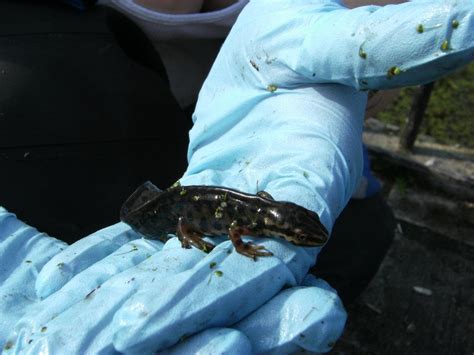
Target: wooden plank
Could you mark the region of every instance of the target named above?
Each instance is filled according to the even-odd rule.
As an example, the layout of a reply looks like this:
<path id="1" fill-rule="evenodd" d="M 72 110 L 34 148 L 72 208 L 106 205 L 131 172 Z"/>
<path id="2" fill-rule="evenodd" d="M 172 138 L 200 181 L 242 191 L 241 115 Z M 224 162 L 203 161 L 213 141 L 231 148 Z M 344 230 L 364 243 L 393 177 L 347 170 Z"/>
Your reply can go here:
<path id="1" fill-rule="evenodd" d="M 412 105 L 408 116 L 408 120 L 402 131 L 400 135 L 400 139 L 399 146 L 402 151 L 413 151 L 414 144 L 424 117 L 425 112 L 429 102 L 430 97 L 434 87 L 434 81 L 425 85 L 422 85 L 415 93 L 413 97 Z"/>
<path id="2" fill-rule="evenodd" d="M 396 169 L 400 174 L 400 169 L 406 174 L 413 176 L 432 188 L 438 191 L 449 195 L 455 198 L 457 197 L 464 200 L 474 201 L 474 180 L 469 176 L 453 175 L 448 172 L 436 170 L 436 168 L 430 168 L 413 160 L 407 155 L 402 154 L 398 152 L 391 151 L 375 145 L 367 144 L 368 150 L 374 165 L 382 166 L 388 170 L 383 174 L 387 175 L 387 171 L 394 171 L 396 177 Z"/>
<path id="3" fill-rule="evenodd" d="M 407 354 L 468 354 L 474 347 L 474 339 L 472 335 L 474 328 L 474 299 L 471 295 L 474 291 L 474 261 L 444 248 L 444 243 L 438 244 L 432 241 L 447 239 L 443 237 L 434 237 L 434 232 L 407 224 L 403 224 L 404 233 L 397 236 L 388 254 L 377 275 L 359 300 L 354 304 L 347 307 L 349 315 L 348 322 L 345 332 L 332 353 L 354 353 Z M 415 292 L 413 286 L 422 286 L 432 291 L 433 295 L 429 296 Z M 473 248 L 464 246 L 459 246 L 468 249 L 467 254 L 473 255 Z"/>

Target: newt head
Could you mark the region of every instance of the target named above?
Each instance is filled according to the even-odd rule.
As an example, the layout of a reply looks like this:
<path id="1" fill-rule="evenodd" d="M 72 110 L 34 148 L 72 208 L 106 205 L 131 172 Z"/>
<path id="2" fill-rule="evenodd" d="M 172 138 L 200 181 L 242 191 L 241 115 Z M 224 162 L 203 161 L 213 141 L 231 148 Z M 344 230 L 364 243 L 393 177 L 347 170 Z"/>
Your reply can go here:
<path id="1" fill-rule="evenodd" d="M 329 236 L 327 231 L 320 221 L 319 216 L 314 212 L 292 203 L 284 203 L 276 208 L 271 208 L 264 219 L 265 229 L 272 235 L 278 236 L 296 245 L 305 246 L 321 246 L 327 241 Z"/>

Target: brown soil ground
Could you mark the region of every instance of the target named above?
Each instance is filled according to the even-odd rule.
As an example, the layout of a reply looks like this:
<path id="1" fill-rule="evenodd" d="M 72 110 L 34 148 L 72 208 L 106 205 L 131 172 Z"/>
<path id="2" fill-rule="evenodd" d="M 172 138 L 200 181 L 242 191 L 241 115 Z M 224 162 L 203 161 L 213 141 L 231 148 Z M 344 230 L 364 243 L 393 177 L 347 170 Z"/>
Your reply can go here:
<path id="1" fill-rule="evenodd" d="M 428 230 L 407 224 L 402 224 L 403 233 L 399 232 L 376 277 L 356 303 L 347 307 L 349 317 L 345 332 L 332 353 L 418 354 L 472 354 L 474 350 L 474 297 L 474 248 L 452 242 L 447 243 L 446 238 Z"/>
<path id="2" fill-rule="evenodd" d="M 349 317 L 345 332 L 332 353 L 407 354 L 474 354 L 474 253 L 474 231 L 472 189 L 474 174 L 474 152 L 463 148 L 438 145 L 426 136 L 419 139 L 414 154 L 404 154 L 397 152 L 398 139 L 396 129 L 378 126 L 377 130 L 367 126 L 364 139 L 373 157 L 374 166 L 382 167 L 377 172 L 384 183 L 385 192 L 399 222 L 396 237 L 378 273 L 367 289 L 355 303 L 347 307 Z M 388 163 L 392 168 L 386 169 Z"/>

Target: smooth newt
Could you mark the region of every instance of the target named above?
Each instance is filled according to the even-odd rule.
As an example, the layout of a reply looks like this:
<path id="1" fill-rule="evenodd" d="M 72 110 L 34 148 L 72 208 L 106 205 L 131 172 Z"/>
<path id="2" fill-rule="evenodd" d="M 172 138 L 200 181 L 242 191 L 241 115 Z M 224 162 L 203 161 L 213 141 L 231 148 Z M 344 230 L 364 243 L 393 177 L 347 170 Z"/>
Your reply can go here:
<path id="1" fill-rule="evenodd" d="M 317 214 L 291 202 L 276 201 L 267 193 L 262 191 L 254 195 L 223 187 L 209 186 L 183 186 L 176 184 L 164 191 L 160 190 L 149 181 L 142 185 L 126 200 L 121 209 L 120 216 L 121 220 L 146 237 L 161 240 L 169 234 L 176 233 L 183 247 L 188 248 L 192 246 L 205 251 L 213 250 L 214 245 L 202 239 L 203 236 L 214 236 L 227 234 L 238 252 L 248 257 L 269 256 L 274 255 L 263 246 L 242 242 L 241 235 L 257 236 L 280 237 L 296 245 L 305 246 L 320 246 L 328 240 L 328 232 L 321 223 Z"/>

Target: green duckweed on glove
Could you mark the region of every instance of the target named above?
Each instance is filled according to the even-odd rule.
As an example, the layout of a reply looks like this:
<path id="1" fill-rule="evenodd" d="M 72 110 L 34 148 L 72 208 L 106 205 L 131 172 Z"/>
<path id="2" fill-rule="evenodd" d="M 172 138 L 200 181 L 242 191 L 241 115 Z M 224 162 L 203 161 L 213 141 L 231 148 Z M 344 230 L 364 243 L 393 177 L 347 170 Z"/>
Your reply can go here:
<path id="1" fill-rule="evenodd" d="M 224 44 L 200 93 L 194 116 L 194 126 L 190 133 L 189 166 L 181 181 L 181 185 L 217 185 L 252 193 L 265 189 L 276 200 L 294 202 L 317 213 L 328 231 L 356 188 L 362 171 L 362 124 L 366 98 L 365 89 L 378 89 L 423 83 L 434 79 L 473 59 L 474 44 L 473 1 L 415 1 L 395 6 L 346 9 L 338 1 L 294 0 L 253 0 L 244 9 Z M 301 349 L 319 352 L 328 351 L 343 331 L 346 314 L 336 293 L 321 280 L 308 280 L 305 276 L 315 261 L 319 248 L 301 248 L 275 238 L 252 238 L 275 255 L 255 261 L 237 253 L 227 238 L 211 238 L 218 245 L 208 254 L 196 249 L 183 249 L 175 237 L 163 245 L 158 241 L 145 240 L 121 223 L 93 234 L 57 253 L 60 242 L 46 238 L 55 248 L 36 248 L 35 233 L 23 234 L 24 225 L 12 219 L 6 224 L 0 220 L 0 250 L 17 245 L 13 253 L 0 252 L 0 261 L 7 269 L 0 291 L 29 292 L 28 306 L 1 320 L 0 339 L 5 353 L 125 353 L 178 352 L 182 349 L 213 349 L 218 353 L 230 352 L 233 347 L 249 353 L 290 353 Z M 40 260 L 36 272 L 21 273 L 25 260 Z M 2 317 L 14 303 L 10 297 L 7 304 L 1 297 Z"/>

